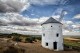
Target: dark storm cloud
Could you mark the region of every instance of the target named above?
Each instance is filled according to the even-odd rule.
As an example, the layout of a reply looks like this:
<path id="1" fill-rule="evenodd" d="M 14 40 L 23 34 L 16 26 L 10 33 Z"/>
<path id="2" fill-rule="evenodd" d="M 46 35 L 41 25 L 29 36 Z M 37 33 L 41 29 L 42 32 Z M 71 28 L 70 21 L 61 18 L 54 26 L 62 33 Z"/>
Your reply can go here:
<path id="1" fill-rule="evenodd" d="M 0 26 L 6 26 L 8 25 L 0 21 Z"/>
<path id="2" fill-rule="evenodd" d="M 25 5 L 25 4 L 18 1 L 6 0 L 8 1 L 2 2 L 4 1 L 0 1 L 0 12 L 4 12 L 2 13 L 7 12 L 20 12 L 23 8 Z"/>
<path id="3" fill-rule="evenodd" d="M 27 22 L 27 19 L 26 22 L 20 21 L 22 22 L 16 22 L 18 21 L 8 23 L 8 25 L 15 25 L 22 26 L 26 26 L 37 25 L 37 23 L 31 22 L 33 23 Z"/>

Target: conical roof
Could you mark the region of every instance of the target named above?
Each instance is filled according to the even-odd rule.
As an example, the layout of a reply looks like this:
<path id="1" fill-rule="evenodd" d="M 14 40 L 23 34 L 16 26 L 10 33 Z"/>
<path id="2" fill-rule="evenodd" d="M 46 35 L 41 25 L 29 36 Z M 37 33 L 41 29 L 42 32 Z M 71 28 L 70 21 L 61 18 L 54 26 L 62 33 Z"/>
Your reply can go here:
<path id="1" fill-rule="evenodd" d="M 41 24 L 41 25 L 51 23 L 57 23 L 62 24 L 60 22 L 51 17 L 48 19 L 48 20 Z"/>

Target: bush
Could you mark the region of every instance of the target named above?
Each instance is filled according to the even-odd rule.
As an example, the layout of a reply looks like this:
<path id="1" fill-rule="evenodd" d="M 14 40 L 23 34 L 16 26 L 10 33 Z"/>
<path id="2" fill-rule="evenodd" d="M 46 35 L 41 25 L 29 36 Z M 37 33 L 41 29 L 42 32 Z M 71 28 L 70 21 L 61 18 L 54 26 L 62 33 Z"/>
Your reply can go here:
<path id="1" fill-rule="evenodd" d="M 41 37 L 37 37 L 34 39 L 41 40 Z"/>
<path id="2" fill-rule="evenodd" d="M 41 40 L 41 37 L 28 37 L 24 40 L 26 41 L 24 42 L 33 43 L 34 40 L 36 43 L 36 40 Z"/>
<path id="3" fill-rule="evenodd" d="M 15 36 L 15 38 L 14 36 L 12 40 L 14 41 L 21 42 L 21 39 L 20 38 Z"/>
<path id="4" fill-rule="evenodd" d="M 25 39 L 25 42 L 33 43 L 33 41 L 31 37 L 29 37 Z"/>

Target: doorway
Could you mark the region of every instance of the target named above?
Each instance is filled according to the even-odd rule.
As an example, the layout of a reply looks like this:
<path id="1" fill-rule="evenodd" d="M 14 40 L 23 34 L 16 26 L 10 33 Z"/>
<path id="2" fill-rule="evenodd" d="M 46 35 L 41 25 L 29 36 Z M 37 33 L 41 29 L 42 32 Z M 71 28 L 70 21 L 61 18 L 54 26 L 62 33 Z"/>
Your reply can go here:
<path id="1" fill-rule="evenodd" d="M 53 46 L 54 50 L 57 49 L 57 42 L 53 42 Z"/>

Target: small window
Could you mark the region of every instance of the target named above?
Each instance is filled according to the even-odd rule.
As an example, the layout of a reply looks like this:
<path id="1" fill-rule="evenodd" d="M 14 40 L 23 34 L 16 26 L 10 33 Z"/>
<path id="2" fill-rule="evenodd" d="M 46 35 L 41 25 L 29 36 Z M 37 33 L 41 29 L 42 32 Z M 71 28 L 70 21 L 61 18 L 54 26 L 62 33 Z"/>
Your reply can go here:
<path id="1" fill-rule="evenodd" d="M 57 32 L 56 36 L 58 37 L 59 35 Z"/>
<path id="2" fill-rule="evenodd" d="M 42 35 L 45 36 L 45 34 Z"/>
<path id="3" fill-rule="evenodd" d="M 48 43 L 46 43 L 46 46 L 48 46 Z"/>
<path id="4" fill-rule="evenodd" d="M 51 25 L 51 27 L 52 27 L 52 26 Z"/>

